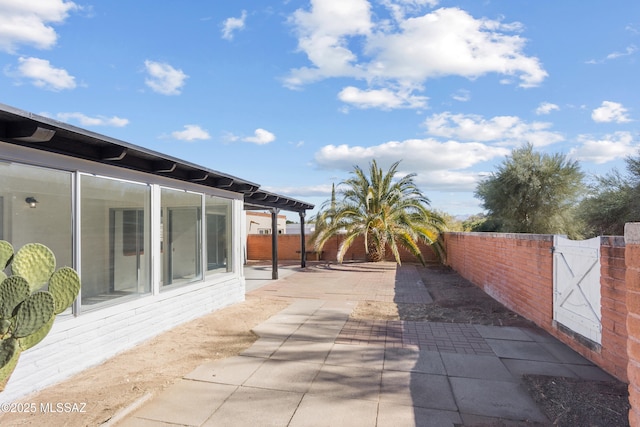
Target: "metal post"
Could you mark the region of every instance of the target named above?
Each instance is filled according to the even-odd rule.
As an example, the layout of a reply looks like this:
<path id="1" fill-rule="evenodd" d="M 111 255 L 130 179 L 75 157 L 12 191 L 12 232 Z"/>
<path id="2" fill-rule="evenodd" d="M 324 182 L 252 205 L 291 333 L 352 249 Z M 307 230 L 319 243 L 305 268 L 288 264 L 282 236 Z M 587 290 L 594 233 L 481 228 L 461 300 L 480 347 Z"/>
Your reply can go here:
<path id="1" fill-rule="evenodd" d="M 276 208 L 272 208 L 271 212 L 272 220 L 272 279 L 277 281 L 278 277 L 278 239 L 277 216 L 280 210 Z"/>
<path id="2" fill-rule="evenodd" d="M 301 229 L 300 228 L 301 242 L 301 267 L 304 268 L 306 267 L 306 252 L 305 229 L 305 212 L 303 211 L 299 213 L 300 217 Z"/>

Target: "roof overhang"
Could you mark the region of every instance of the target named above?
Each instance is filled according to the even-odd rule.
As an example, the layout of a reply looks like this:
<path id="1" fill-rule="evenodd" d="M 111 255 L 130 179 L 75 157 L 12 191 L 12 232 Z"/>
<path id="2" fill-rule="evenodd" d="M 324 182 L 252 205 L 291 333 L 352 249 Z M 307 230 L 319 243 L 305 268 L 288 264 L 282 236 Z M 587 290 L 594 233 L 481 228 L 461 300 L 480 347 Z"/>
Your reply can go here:
<path id="1" fill-rule="evenodd" d="M 301 212 L 313 209 L 313 205 L 283 196 L 259 190 L 259 184 L 224 173 L 197 165 L 128 143 L 67 124 L 8 106 L 0 104 L 0 140 L 9 143 L 38 150 L 55 153 L 67 156 L 171 178 L 243 194 L 247 208 L 258 209 L 276 208 L 285 210 Z"/>

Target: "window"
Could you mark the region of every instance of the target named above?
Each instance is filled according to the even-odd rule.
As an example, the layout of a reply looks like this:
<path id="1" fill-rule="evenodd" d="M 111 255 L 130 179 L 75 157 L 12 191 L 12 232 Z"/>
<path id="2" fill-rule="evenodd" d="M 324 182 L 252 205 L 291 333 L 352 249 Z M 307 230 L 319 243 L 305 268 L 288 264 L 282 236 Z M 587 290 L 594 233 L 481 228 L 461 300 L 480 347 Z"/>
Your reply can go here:
<path id="1" fill-rule="evenodd" d="M 122 297 L 133 296 L 149 293 L 151 288 L 150 271 L 151 256 L 145 249 L 150 247 L 150 189 L 148 185 L 86 175 L 81 175 L 81 235 L 82 261 L 81 272 L 82 278 L 81 301 L 83 308 L 90 308 Z"/>
<path id="2" fill-rule="evenodd" d="M 162 278 L 161 283 L 163 287 L 182 283 L 186 283 L 202 279 L 202 239 L 201 235 L 202 209 L 202 195 L 188 192 L 162 188 L 161 193 L 162 255 Z"/>
<path id="3" fill-rule="evenodd" d="M 231 249 L 231 200 L 221 198 L 212 196 L 205 196 L 206 224 L 206 230 L 205 234 L 207 255 L 207 275 L 228 272 L 232 271 L 232 264 L 230 259 Z"/>
<path id="4" fill-rule="evenodd" d="M 0 237 L 8 241 L 18 250 L 27 243 L 41 243 L 49 247 L 55 255 L 58 268 L 64 266 L 73 266 L 72 233 L 72 173 L 9 162 L 0 162 Z"/>

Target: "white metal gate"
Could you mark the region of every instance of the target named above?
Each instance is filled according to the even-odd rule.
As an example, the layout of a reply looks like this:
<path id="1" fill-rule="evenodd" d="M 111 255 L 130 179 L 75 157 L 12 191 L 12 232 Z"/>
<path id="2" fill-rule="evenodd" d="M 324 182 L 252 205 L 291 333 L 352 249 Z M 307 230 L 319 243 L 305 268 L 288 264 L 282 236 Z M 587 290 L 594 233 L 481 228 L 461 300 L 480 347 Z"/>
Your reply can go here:
<path id="1" fill-rule="evenodd" d="M 597 343 L 601 344 L 601 300 L 600 269 L 600 237 L 582 241 L 575 241 L 559 236 L 554 236 L 553 271 L 554 290 L 553 295 L 553 304 L 554 320 L 575 332 Z"/>

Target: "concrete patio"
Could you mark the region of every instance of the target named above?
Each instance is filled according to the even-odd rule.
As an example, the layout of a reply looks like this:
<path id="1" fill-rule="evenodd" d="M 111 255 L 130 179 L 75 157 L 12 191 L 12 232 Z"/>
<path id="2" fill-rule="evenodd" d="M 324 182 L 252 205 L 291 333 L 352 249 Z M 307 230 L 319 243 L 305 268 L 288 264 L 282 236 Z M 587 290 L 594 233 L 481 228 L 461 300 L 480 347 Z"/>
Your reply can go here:
<path id="1" fill-rule="evenodd" d="M 522 385 L 521 375 L 531 373 L 604 380 L 612 380 L 610 376 L 563 344 L 539 329 L 412 321 L 351 320 L 349 315 L 360 300 L 429 303 L 430 297 L 420 278 L 418 266 L 408 265 L 355 263 L 339 265 L 318 264 L 305 268 L 287 268 L 278 281 L 260 281 L 260 269 L 246 275 L 252 283 L 251 297 L 286 299 L 290 306 L 253 329 L 260 338 L 240 355 L 202 365 L 167 389 L 119 419 L 118 426 L 361 426 L 445 426 L 502 423 L 496 425 L 548 425 L 549 421 L 540 411 Z"/>

